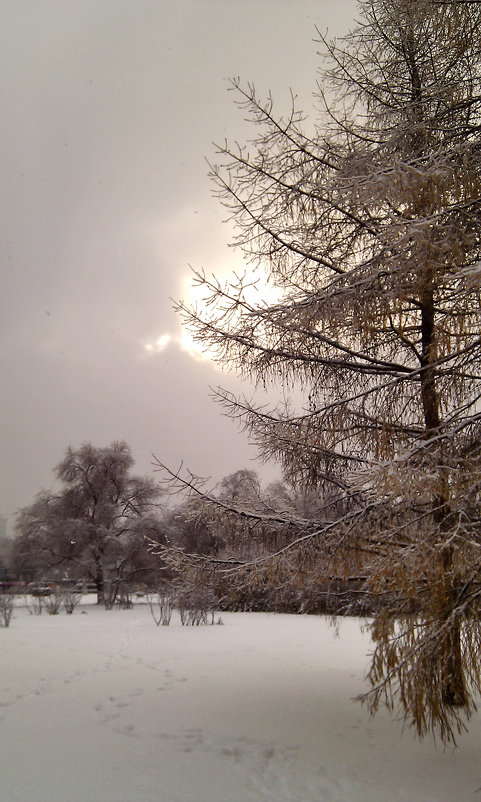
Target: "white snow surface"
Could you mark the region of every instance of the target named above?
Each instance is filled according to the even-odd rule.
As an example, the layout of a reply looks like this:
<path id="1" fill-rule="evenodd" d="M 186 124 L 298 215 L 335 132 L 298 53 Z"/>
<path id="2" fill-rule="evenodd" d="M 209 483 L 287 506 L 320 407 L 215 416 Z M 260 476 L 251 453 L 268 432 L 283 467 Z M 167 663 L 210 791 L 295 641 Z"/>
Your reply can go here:
<path id="1" fill-rule="evenodd" d="M 479 800 L 481 783 L 481 716 L 475 713 L 457 748 L 445 749 L 428 739 L 420 743 L 411 731 L 382 711 L 373 719 L 353 698 L 366 687 L 363 678 L 368 663 L 369 639 L 355 618 L 342 620 L 339 638 L 324 617 L 245 613 L 222 614 L 223 626 L 183 627 L 175 613 L 169 627 L 156 627 L 146 604 L 136 604 L 133 610 L 106 610 L 86 603 L 69 616 L 30 615 L 25 607 L 17 608 L 9 629 L 0 630 L 1 666 L 0 693 L 0 802 L 305 802 L 443 802 Z"/>

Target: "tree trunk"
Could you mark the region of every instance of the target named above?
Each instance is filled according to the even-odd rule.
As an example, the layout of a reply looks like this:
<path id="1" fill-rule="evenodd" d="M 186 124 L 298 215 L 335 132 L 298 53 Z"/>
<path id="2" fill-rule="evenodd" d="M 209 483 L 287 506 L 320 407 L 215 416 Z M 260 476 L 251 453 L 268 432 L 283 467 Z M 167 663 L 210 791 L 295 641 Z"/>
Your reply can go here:
<path id="1" fill-rule="evenodd" d="M 427 285 L 421 297 L 421 324 L 422 346 L 421 365 L 423 369 L 421 375 L 421 394 L 426 432 L 429 437 L 440 425 L 439 406 L 439 399 L 436 387 L 436 374 L 433 365 L 437 358 L 434 303 L 434 296 L 429 277 Z"/>
<path id="2" fill-rule="evenodd" d="M 467 694 L 463 668 L 460 632 L 460 626 L 456 622 L 456 625 L 449 629 L 442 641 L 443 660 L 442 695 L 443 700 L 446 705 L 461 707 L 467 705 Z"/>
<path id="3" fill-rule="evenodd" d="M 444 547 L 442 554 L 442 566 L 441 597 L 438 602 L 441 611 L 440 622 L 449 622 L 448 627 L 440 642 L 440 654 L 442 685 L 442 699 L 445 704 L 451 706 L 463 706 L 467 704 L 467 694 L 464 674 L 461 641 L 461 629 L 458 621 L 451 618 L 456 605 L 456 589 L 453 578 L 453 547 Z M 429 282 L 422 296 L 422 365 L 424 369 L 421 375 L 421 393 L 427 438 L 441 426 L 439 410 L 439 398 L 436 387 L 436 377 L 435 370 L 432 366 L 437 356 L 435 327 L 434 296 Z M 442 467 L 440 467 L 441 490 L 438 498 L 434 500 L 434 520 L 441 534 L 448 529 L 449 507 L 449 488 L 442 475 Z"/>
<path id="4" fill-rule="evenodd" d="M 442 697 L 445 704 L 451 706 L 465 706 L 467 702 L 467 693 L 464 675 L 461 641 L 461 627 L 459 621 L 453 618 L 441 640 Z M 447 621 L 451 617 L 456 605 L 456 589 L 451 578 L 452 574 L 453 560 L 452 547 L 443 550 L 443 570 L 445 583 L 444 588 L 444 605 L 445 613 L 443 617 Z"/>
<path id="5" fill-rule="evenodd" d="M 97 604 L 104 604 L 104 575 L 103 566 L 101 558 L 96 558 L 96 578 L 95 578 L 97 593 Z"/>

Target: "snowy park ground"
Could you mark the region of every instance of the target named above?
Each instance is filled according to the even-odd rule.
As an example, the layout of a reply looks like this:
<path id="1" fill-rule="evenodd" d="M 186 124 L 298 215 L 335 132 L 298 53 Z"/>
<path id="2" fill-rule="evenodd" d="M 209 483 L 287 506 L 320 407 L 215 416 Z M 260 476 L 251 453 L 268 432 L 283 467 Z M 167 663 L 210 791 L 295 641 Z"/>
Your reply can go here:
<path id="1" fill-rule="evenodd" d="M 155 627 L 147 605 L 138 604 L 131 610 L 106 610 L 85 603 L 70 616 L 30 616 L 26 607 L 17 608 L 9 629 L 0 630 L 1 666 L 0 695 L 0 802 L 323 802 L 449 802 L 481 799 L 481 714 L 473 715 L 468 734 L 460 737 L 457 749 L 437 747 L 429 740 L 421 742 L 383 711 L 373 720 L 352 698 L 363 690 L 369 640 L 355 619 L 342 620 L 339 639 L 323 617 L 240 613 L 222 614 L 223 626 L 183 627 L 176 613 L 169 627 Z"/>

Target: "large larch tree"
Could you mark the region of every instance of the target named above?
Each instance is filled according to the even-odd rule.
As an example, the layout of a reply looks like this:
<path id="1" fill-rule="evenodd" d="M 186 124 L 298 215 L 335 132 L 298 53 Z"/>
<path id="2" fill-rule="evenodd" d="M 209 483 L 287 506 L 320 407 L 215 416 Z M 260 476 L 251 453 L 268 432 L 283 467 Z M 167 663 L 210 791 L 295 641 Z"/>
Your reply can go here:
<path id="1" fill-rule="evenodd" d="M 223 145 L 212 173 L 217 192 L 235 226 L 235 242 L 246 258 L 245 274 L 225 284 L 200 272 L 195 277 L 210 301 L 194 308 L 179 303 L 181 314 L 199 342 L 224 365 L 261 384 L 272 380 L 303 394 L 304 404 L 261 406 L 218 390 L 229 414 L 242 421 L 265 459 L 277 458 L 290 482 L 314 486 L 326 501 L 324 512 L 312 520 L 285 520 L 292 533 L 289 546 L 251 563 L 216 563 L 215 569 L 252 580 L 262 575 L 271 582 L 274 572 L 306 582 L 323 573 L 348 574 L 354 566 L 380 604 L 370 628 L 375 646 L 365 699 L 374 712 L 382 700 L 391 708 L 400 705 L 421 736 L 431 730 L 447 742 L 463 727 L 480 686 L 481 612 L 480 555 L 481 403 L 481 116 L 481 4 L 432 0 L 365 0 L 359 3 L 360 23 L 341 41 L 331 42 L 319 34 L 326 58 L 318 82 L 317 117 L 310 127 L 293 102 L 291 114 L 277 118 L 271 97 L 262 102 L 252 85 L 232 84 L 240 105 L 257 131 L 247 147 Z M 247 290 L 257 276 L 267 279 L 278 294 L 276 302 L 254 301 Z"/>

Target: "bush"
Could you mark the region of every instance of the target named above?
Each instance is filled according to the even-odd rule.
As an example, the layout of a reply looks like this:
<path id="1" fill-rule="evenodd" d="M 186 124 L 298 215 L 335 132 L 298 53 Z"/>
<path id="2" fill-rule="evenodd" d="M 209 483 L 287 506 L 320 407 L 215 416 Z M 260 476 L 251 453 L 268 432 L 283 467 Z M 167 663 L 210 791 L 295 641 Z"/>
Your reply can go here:
<path id="1" fill-rule="evenodd" d="M 182 626 L 189 625 L 193 626 L 206 625 L 209 621 L 209 617 L 211 625 L 215 623 L 215 603 L 211 594 L 207 588 L 188 587 L 181 590 L 177 597 L 177 602 L 179 609 Z"/>
<path id="2" fill-rule="evenodd" d="M 164 591 L 160 591 L 155 594 L 149 592 L 146 597 L 150 608 L 151 614 L 156 625 L 168 626 L 170 623 L 173 607 L 173 597 L 171 593 Z"/>
<path id="3" fill-rule="evenodd" d="M 44 597 L 44 605 L 49 615 L 57 615 L 59 612 L 62 605 L 63 597 L 63 592 L 61 588 L 55 587 L 49 595 Z"/>
<path id="4" fill-rule="evenodd" d="M 0 627 L 4 628 L 8 628 L 10 623 L 14 607 L 14 599 L 13 595 L 6 593 L 0 593 Z"/>
<path id="5" fill-rule="evenodd" d="M 71 615 L 78 604 L 79 604 L 82 597 L 82 591 L 74 589 L 67 589 L 63 591 L 62 598 L 63 605 L 66 613 Z"/>
<path id="6" fill-rule="evenodd" d="M 105 609 L 111 609 L 115 606 L 124 609 L 131 609 L 133 606 L 132 595 L 132 591 L 129 585 L 120 579 L 105 580 L 104 587 L 104 603 Z"/>
<path id="7" fill-rule="evenodd" d="M 43 609 L 44 603 L 44 597 L 39 596 L 25 595 L 25 604 L 31 616 L 32 615 L 41 615 Z"/>

